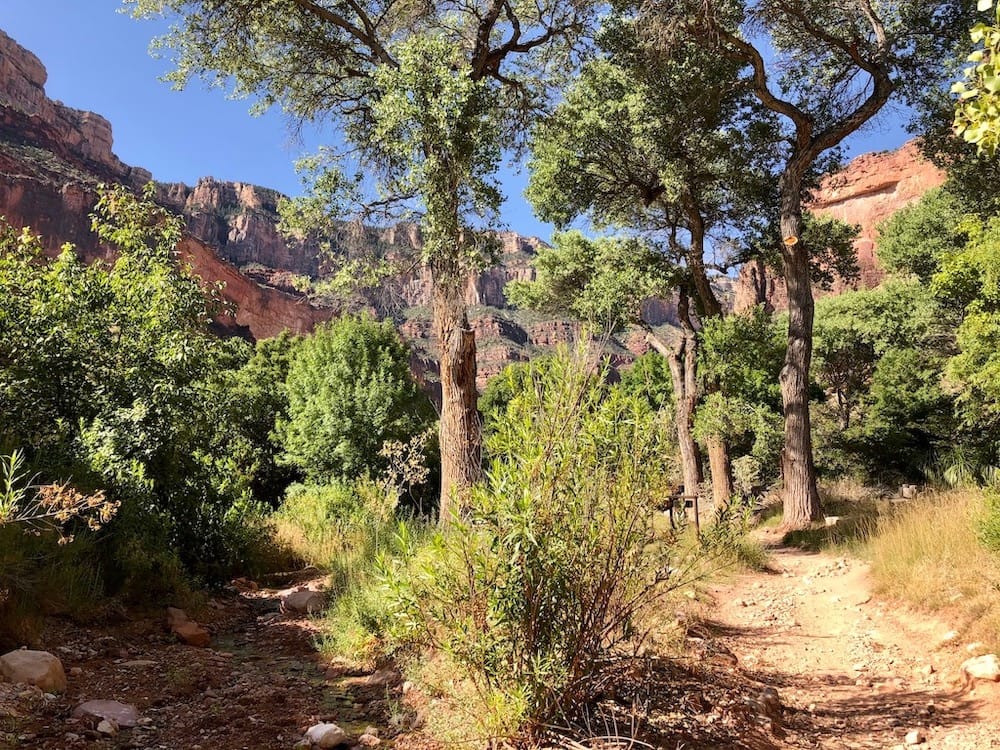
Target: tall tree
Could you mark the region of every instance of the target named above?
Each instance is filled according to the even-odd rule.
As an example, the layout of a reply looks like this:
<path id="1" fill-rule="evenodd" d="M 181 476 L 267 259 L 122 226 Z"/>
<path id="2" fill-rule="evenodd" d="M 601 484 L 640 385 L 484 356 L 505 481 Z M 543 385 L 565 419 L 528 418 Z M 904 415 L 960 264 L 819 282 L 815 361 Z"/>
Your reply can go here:
<path id="1" fill-rule="evenodd" d="M 700 476 L 697 446 L 687 440 L 699 395 L 695 370 L 698 357 L 697 323 L 724 313 L 711 281 L 712 252 L 719 258 L 716 273 L 727 263 L 725 247 L 736 247 L 740 235 L 754 225 L 772 185 L 769 142 L 778 131 L 739 75 L 739 64 L 719 60 L 711 52 L 691 43 L 666 56 L 638 40 L 634 22 L 614 16 L 605 23 L 600 39 L 603 56 L 586 64 L 559 107 L 534 132 L 528 195 L 540 216 L 562 227 L 582 216 L 598 227 L 608 227 L 648 237 L 685 271 L 676 277 L 683 286 L 677 312 L 682 334 L 672 348 L 651 337 L 650 342 L 671 361 L 678 431 L 685 462 L 686 493 L 697 493 Z M 733 491 L 727 445 L 720 435 L 708 433 L 705 441 L 710 463 L 715 504 L 726 503 Z"/>
<path id="2" fill-rule="evenodd" d="M 340 127 L 343 146 L 309 162 L 312 195 L 298 206 L 297 219 L 323 220 L 342 215 L 349 204 L 379 205 L 389 216 L 419 216 L 424 236 L 422 259 L 432 272 L 434 328 L 439 341 L 442 396 L 440 443 L 442 459 L 441 519 L 449 519 L 481 473 L 481 436 L 476 404 L 476 345 L 467 317 L 464 293 L 469 268 L 489 258 L 494 244 L 487 232 L 503 199 L 495 179 L 503 148 L 517 145 L 535 113 L 551 92 L 553 80 L 572 68 L 572 47 L 588 23 L 592 5 L 574 0 L 542 0 L 536 3 L 490 0 L 419 3 L 395 0 L 125 0 L 138 17 L 171 15 L 176 21 L 159 45 L 173 50 L 175 69 L 170 78 L 180 86 L 199 76 L 240 96 L 256 97 L 255 110 L 277 104 L 298 121 L 335 121 Z"/>
<path id="3" fill-rule="evenodd" d="M 782 457 L 784 525 L 798 528 L 822 517 L 812 447 L 809 407 L 809 380 L 814 312 L 809 244 L 803 238 L 803 199 L 810 171 L 822 156 L 872 119 L 895 94 L 910 94 L 924 80 L 930 78 L 954 46 L 956 19 L 961 17 L 964 2 L 933 3 L 917 0 L 880 4 L 862 0 L 834 3 L 815 0 L 759 0 L 750 3 L 727 0 L 652 0 L 643 9 L 652 37 L 662 40 L 667 47 L 694 40 L 746 68 L 756 98 L 787 125 L 787 145 L 781 153 L 778 211 L 782 241 L 780 251 L 789 304 L 788 349 L 780 378 L 785 416 L 785 444 Z"/>

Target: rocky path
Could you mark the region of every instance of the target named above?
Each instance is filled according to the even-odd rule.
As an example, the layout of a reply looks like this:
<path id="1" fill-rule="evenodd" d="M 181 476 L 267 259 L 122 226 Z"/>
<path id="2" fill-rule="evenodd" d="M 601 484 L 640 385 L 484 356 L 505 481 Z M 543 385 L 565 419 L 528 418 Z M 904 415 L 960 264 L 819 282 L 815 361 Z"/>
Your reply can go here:
<path id="1" fill-rule="evenodd" d="M 966 643 L 945 623 L 873 597 L 866 564 L 857 560 L 778 547 L 773 554 L 774 573 L 746 575 L 733 582 L 713 586 L 710 592 L 716 604 L 709 608 L 707 624 L 710 634 L 734 654 L 742 672 L 759 685 L 777 689 L 783 707 L 781 725 L 775 734 L 773 747 L 806 748 L 876 748 L 917 747 L 929 750 L 973 750 L 1000 746 L 1000 683 L 965 681 L 959 666 L 972 655 L 984 653 L 981 646 Z"/>
<path id="2" fill-rule="evenodd" d="M 348 746 L 360 744 L 379 744 L 370 735 L 389 738 L 405 726 L 406 716 L 401 707 L 399 675 L 391 671 L 345 674 L 328 668 L 316 651 L 317 623 L 306 615 L 281 612 L 278 590 L 233 591 L 213 599 L 197 618 L 212 633 L 208 648 L 186 645 L 165 628 L 163 613 L 156 612 L 94 629 L 59 623 L 47 629 L 38 647 L 58 655 L 65 669 L 68 687 L 61 695 L 47 694 L 37 688 L 0 682 L 0 748 L 34 748 L 48 750 L 148 748 L 152 750 L 251 750 L 295 747 L 309 727 L 322 722 L 335 722 L 347 732 Z M 97 719 L 72 715 L 77 706 L 91 700 L 116 701 L 136 709 L 136 727 L 99 727 Z"/>

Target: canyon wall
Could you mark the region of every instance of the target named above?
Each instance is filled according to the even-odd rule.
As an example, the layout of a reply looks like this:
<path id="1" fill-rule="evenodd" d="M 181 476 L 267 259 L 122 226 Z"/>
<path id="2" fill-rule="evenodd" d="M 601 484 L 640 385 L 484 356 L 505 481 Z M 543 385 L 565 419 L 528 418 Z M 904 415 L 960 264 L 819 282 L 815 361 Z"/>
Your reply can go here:
<path id="1" fill-rule="evenodd" d="M 842 170 L 824 178 L 808 208 L 816 214 L 830 216 L 861 228 L 854 245 L 858 259 L 859 277 L 852 282 L 836 281 L 831 290 L 814 290 L 817 295 L 834 294 L 850 289 L 875 287 L 883 280 L 885 273 L 877 254 L 878 226 L 895 212 L 919 199 L 927 191 L 942 184 L 945 178 L 944 173 L 922 157 L 916 143 L 912 141 L 895 151 L 864 154 L 854 159 Z M 734 307 L 739 310 L 764 301 L 774 309 L 787 308 L 787 295 L 782 280 L 760 263 L 750 263 L 742 268 L 736 285 Z"/>

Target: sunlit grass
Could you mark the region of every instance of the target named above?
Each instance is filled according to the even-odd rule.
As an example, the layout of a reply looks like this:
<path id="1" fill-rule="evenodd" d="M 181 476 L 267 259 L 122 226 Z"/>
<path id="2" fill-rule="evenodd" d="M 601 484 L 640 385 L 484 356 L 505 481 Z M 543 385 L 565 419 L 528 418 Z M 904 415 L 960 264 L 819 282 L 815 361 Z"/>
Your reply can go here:
<path id="1" fill-rule="evenodd" d="M 877 593 L 902 600 L 916 607 L 954 618 L 964 639 L 983 642 L 992 648 L 1000 647 L 1000 557 L 984 548 L 980 542 L 977 531 L 984 509 L 984 496 L 979 490 L 955 490 L 927 495 L 900 508 L 893 514 L 882 517 L 863 551 L 871 561 Z"/>

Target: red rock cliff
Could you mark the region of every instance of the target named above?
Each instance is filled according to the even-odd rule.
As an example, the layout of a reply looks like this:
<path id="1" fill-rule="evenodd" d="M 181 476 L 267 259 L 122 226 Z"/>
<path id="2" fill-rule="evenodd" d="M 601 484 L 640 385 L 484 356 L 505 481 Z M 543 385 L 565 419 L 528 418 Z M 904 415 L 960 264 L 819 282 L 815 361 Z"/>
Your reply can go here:
<path id="1" fill-rule="evenodd" d="M 860 271 L 858 280 L 849 285 L 839 281 L 832 290 L 835 294 L 848 288 L 871 288 L 880 283 L 885 275 L 877 254 L 877 227 L 898 210 L 917 200 L 929 190 L 942 184 L 945 178 L 944 173 L 921 156 L 915 142 L 911 141 L 896 151 L 865 154 L 856 158 L 841 171 L 824 178 L 810 206 L 815 214 L 832 216 L 846 223 L 860 225 L 860 233 L 854 243 Z M 760 264 L 749 264 L 742 269 L 736 288 L 735 307 L 742 310 L 765 299 L 778 310 L 787 306 L 787 298 L 782 281 Z M 825 294 L 823 290 L 816 290 L 816 294 Z"/>
<path id="2" fill-rule="evenodd" d="M 55 253 L 65 242 L 73 243 L 85 258 L 110 257 L 109 248 L 100 246 L 90 228 L 89 216 L 95 203 L 97 182 L 119 182 L 138 189 L 152 178 L 148 171 L 123 164 L 112 152 L 113 139 L 110 123 L 99 115 L 76 110 L 47 98 L 44 89 L 46 70 L 38 59 L 0 30 L 0 214 L 17 227 L 29 226 L 43 238 L 47 252 Z M 192 235 L 183 241 L 181 249 L 188 256 L 195 271 L 208 282 L 225 282 L 224 296 L 235 305 L 235 317 L 225 316 L 218 323 L 231 331 L 259 338 L 272 336 L 287 328 L 299 333 L 309 331 L 318 321 L 330 318 L 333 312 L 310 307 L 301 298 L 259 285 L 218 257 L 209 244 Z"/>

